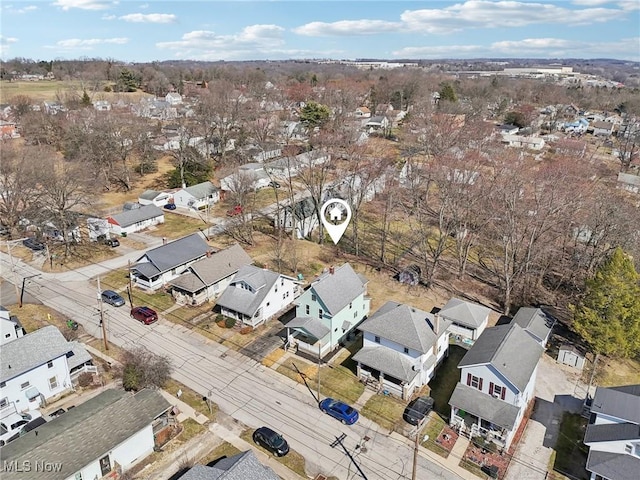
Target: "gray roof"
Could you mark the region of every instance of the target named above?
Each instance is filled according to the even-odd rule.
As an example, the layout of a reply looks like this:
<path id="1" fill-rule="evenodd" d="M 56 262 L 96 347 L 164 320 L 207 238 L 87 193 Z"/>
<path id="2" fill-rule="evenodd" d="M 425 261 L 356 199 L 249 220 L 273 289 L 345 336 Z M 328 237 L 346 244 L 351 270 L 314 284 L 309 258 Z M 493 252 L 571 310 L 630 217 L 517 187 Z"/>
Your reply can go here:
<path id="1" fill-rule="evenodd" d="M 46 326 L 40 329 L 11 341 L 3 345 L 0 357 L 1 382 L 9 380 L 30 370 L 67 354 L 72 351 L 72 347 L 56 326 Z"/>
<path id="2" fill-rule="evenodd" d="M 586 469 L 610 480 L 629 480 L 637 477 L 640 467 L 640 459 L 631 455 L 591 450 L 587 459 Z"/>
<path id="3" fill-rule="evenodd" d="M 92 358 L 83 345 L 76 341 L 68 342 L 70 347 L 73 354 L 72 356 L 67 358 L 68 367 L 70 371 L 71 370 L 88 362 L 92 361 Z"/>
<path id="4" fill-rule="evenodd" d="M 224 291 L 218 300 L 217 304 L 227 309 L 253 317 L 274 284 L 280 276 L 280 274 L 266 269 L 262 269 L 251 265 L 245 265 L 239 269 L 230 284 Z M 243 288 L 238 288 L 233 285 L 243 282 L 252 288 L 253 292 Z"/>
<path id="5" fill-rule="evenodd" d="M 368 281 L 365 277 L 357 274 L 348 262 L 341 266 L 334 268 L 334 273 L 327 272 L 321 275 L 315 280 L 311 284 L 310 288 L 314 290 L 317 295 L 327 308 L 330 315 L 335 315 L 356 298 L 365 292 L 365 287 Z"/>
<path id="6" fill-rule="evenodd" d="M 616 387 L 597 387 L 591 408 L 591 412 L 605 414 L 631 423 L 640 424 L 640 384 L 638 385 L 632 385 Z"/>
<path id="7" fill-rule="evenodd" d="M 449 405 L 456 407 L 490 422 L 496 425 L 509 430 L 513 430 L 518 415 L 519 409 L 515 406 L 486 394 L 474 388 L 458 383 L 449 401 Z"/>
<path id="8" fill-rule="evenodd" d="M 546 343 L 553 327 L 555 323 L 555 319 L 539 308 L 523 307 L 518 310 L 518 311 L 511 321 L 517 324 L 534 337 L 538 342 Z"/>
<path id="9" fill-rule="evenodd" d="M 202 237 L 200 233 L 194 233 L 187 236 L 152 249 L 147 251 L 143 256 L 138 259 L 139 263 L 142 258 L 147 257 L 149 261 L 136 264 L 133 268 L 148 278 L 167 271 L 179 266 L 200 258 L 207 254 L 211 249 Z"/>
<path id="10" fill-rule="evenodd" d="M 183 189 L 197 199 L 204 199 L 208 197 L 220 189 L 214 185 L 210 181 L 206 181 L 199 184 L 188 187 Z"/>
<path id="11" fill-rule="evenodd" d="M 149 204 L 142 207 L 124 211 L 109 217 L 121 227 L 127 227 L 143 221 L 149 220 L 164 215 L 163 211 L 155 205 Z"/>
<path id="12" fill-rule="evenodd" d="M 640 176 L 638 175 L 620 172 L 618 175 L 618 182 L 621 182 L 629 185 L 640 186 Z"/>
<path id="13" fill-rule="evenodd" d="M 301 220 L 311 217 L 316 214 L 316 210 L 315 205 L 311 197 L 307 197 L 297 202 L 293 206 L 287 206 L 283 209 L 287 212 L 293 212 L 293 215 L 296 219 Z"/>
<path id="14" fill-rule="evenodd" d="M 145 190 L 142 194 L 140 194 L 138 198 L 140 199 L 149 200 L 153 200 L 159 195 L 163 192 L 150 189 L 149 190 Z"/>
<path id="15" fill-rule="evenodd" d="M 190 292 L 196 292 L 204 288 L 215 284 L 221 280 L 227 278 L 235 273 L 242 267 L 254 263 L 251 258 L 238 243 L 219 251 L 210 256 L 193 263 L 190 267 L 190 271 L 173 280 L 170 284 Z"/>
<path id="16" fill-rule="evenodd" d="M 21 462 L 28 459 L 33 464 L 37 462 L 60 462 L 61 470 L 57 473 L 30 471 L 29 480 L 64 480 L 73 475 L 152 423 L 154 419 L 172 407 L 159 392 L 152 390 L 143 390 L 134 395 L 121 390 L 110 389 L 104 392 L 10 443 L 1 449 L 3 460 Z M 20 480 L 24 478 L 24 473 L 15 471 L 2 473 L 3 480 Z"/>
<path id="17" fill-rule="evenodd" d="M 588 425 L 585 433 L 584 442 L 585 444 L 597 442 L 619 441 L 630 440 L 640 440 L 640 425 L 631 423 L 608 423 L 604 424 L 592 424 Z"/>
<path id="18" fill-rule="evenodd" d="M 271 468 L 263 465 L 259 462 L 252 450 L 246 451 L 220 460 L 212 467 L 197 464 L 180 477 L 181 480 L 278 480 L 280 479 Z"/>
<path id="19" fill-rule="evenodd" d="M 423 353 L 427 353 L 451 324 L 449 320 L 440 320 L 439 335 L 435 334 L 434 315 L 410 306 L 392 301 L 388 301 L 358 327 L 361 331 L 370 333 Z"/>
<path id="20" fill-rule="evenodd" d="M 521 392 L 523 391 L 529 382 L 543 352 L 543 347 L 537 342 L 517 324 L 512 323 L 488 328 L 484 331 L 459 363 L 458 367 L 490 364 Z"/>
<path id="21" fill-rule="evenodd" d="M 317 339 L 321 339 L 325 337 L 331 330 L 318 319 L 311 317 L 296 317 L 285 325 L 290 328 L 302 329 L 309 333 L 312 336 Z"/>
<path id="22" fill-rule="evenodd" d="M 455 323 L 463 325 L 474 329 L 479 327 L 486 321 L 491 310 L 489 308 L 456 298 L 451 298 L 438 313 L 442 317 L 450 320 Z"/>
<path id="23" fill-rule="evenodd" d="M 353 360 L 361 363 L 369 367 L 380 371 L 397 379 L 410 383 L 419 372 L 413 369 L 415 362 L 411 362 L 408 357 L 395 350 L 380 346 L 382 347 L 366 347 L 361 349 L 353 356 Z"/>

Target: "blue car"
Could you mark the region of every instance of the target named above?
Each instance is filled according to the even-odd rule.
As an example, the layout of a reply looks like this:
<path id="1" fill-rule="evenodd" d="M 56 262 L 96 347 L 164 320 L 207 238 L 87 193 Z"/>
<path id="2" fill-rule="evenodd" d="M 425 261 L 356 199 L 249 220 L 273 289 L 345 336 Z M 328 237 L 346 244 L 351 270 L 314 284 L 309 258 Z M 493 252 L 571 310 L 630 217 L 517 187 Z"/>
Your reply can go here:
<path id="1" fill-rule="evenodd" d="M 352 425 L 358 420 L 359 416 L 358 412 L 350 406 L 340 401 L 331 398 L 327 398 L 320 402 L 319 406 L 322 411 L 341 421 L 343 424 Z"/>

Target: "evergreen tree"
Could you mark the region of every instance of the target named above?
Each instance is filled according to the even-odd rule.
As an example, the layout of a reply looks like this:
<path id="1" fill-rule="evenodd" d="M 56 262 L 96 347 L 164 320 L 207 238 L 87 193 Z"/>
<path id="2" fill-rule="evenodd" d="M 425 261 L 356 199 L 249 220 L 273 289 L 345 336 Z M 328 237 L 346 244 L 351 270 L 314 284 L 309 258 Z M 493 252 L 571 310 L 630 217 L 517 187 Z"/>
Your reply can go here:
<path id="1" fill-rule="evenodd" d="M 574 316 L 573 328 L 592 348 L 595 353 L 618 357 L 636 357 L 640 355 L 640 291 L 639 276 L 630 257 L 618 247 L 610 257 L 598 270 L 594 276 L 586 281 L 586 292 L 584 298 L 575 306 L 571 306 Z"/>
<path id="2" fill-rule="evenodd" d="M 441 84 L 441 88 L 439 92 L 441 101 L 457 102 L 457 96 L 453 87 L 450 83 L 446 82 Z"/>
<path id="3" fill-rule="evenodd" d="M 85 89 L 81 101 L 81 103 L 83 107 L 88 107 L 92 105 L 91 99 Z"/>
<path id="4" fill-rule="evenodd" d="M 311 101 L 301 108 L 300 117 L 300 121 L 306 126 L 311 129 L 322 126 L 330 118 L 330 110 L 327 106 Z"/>

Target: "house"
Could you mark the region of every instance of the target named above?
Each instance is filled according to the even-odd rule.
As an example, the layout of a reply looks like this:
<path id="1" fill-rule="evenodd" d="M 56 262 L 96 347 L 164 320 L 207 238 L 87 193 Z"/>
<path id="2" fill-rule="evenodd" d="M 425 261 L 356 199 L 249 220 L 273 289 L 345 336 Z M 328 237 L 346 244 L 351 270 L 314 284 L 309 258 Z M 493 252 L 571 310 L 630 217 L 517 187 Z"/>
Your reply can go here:
<path id="1" fill-rule="evenodd" d="M 640 385 L 629 385 L 606 388 L 598 386 L 591 407 L 591 416 L 585 432 L 584 444 L 590 448 L 585 468 L 591 473 L 590 480 L 626 480 L 638 477 L 640 470 Z"/>
<path id="2" fill-rule="evenodd" d="M 93 106 L 96 111 L 110 111 L 112 107 L 111 106 L 110 102 L 105 100 L 98 100 L 93 102 Z"/>
<path id="3" fill-rule="evenodd" d="M 131 267 L 131 277 L 134 284 L 148 290 L 157 290 L 186 271 L 190 265 L 211 253 L 211 249 L 199 233 L 195 233 L 151 249 L 136 261 L 135 265 Z"/>
<path id="4" fill-rule="evenodd" d="M 124 235 L 140 231 L 155 225 L 164 223 L 165 220 L 163 211 L 155 205 L 146 205 L 142 207 L 124 211 L 120 213 L 107 217 L 111 232 L 116 235 Z"/>
<path id="5" fill-rule="evenodd" d="M 356 273 L 348 262 L 339 267 L 331 267 L 312 282 L 309 287 L 296 301 L 296 317 L 287 324 L 287 346 L 297 348 L 298 351 L 321 357 L 337 348 L 368 314 L 370 307 L 370 299 L 367 295 L 367 288 L 368 280 L 363 276 Z"/>
<path id="6" fill-rule="evenodd" d="M 165 100 L 169 105 L 174 106 L 179 105 L 183 103 L 183 99 L 181 94 L 177 92 L 170 92 L 165 95 Z"/>
<path id="7" fill-rule="evenodd" d="M 191 264 L 186 272 L 169 282 L 174 297 L 177 303 L 192 305 L 198 305 L 216 298 L 224 291 L 240 268 L 254 262 L 239 244 L 235 244 L 225 249 L 221 250 Z"/>
<path id="8" fill-rule="evenodd" d="M 371 111 L 368 107 L 364 106 L 360 106 L 362 107 L 358 107 L 355 111 L 355 117 L 358 118 L 370 118 L 371 116 Z"/>
<path id="9" fill-rule="evenodd" d="M 378 130 L 385 130 L 391 127 L 391 123 L 387 116 L 374 116 L 369 119 L 365 124 L 365 128 L 367 128 L 371 132 Z"/>
<path id="10" fill-rule="evenodd" d="M 146 190 L 138 197 L 138 203 L 142 205 L 154 205 L 161 208 L 168 203 L 171 203 L 172 198 L 172 194 L 165 192 L 158 191 L 154 190 Z"/>
<path id="11" fill-rule="evenodd" d="M 499 133 L 509 135 L 515 135 L 519 132 L 519 127 L 515 125 L 511 124 L 502 124 L 497 127 L 499 132 Z"/>
<path id="12" fill-rule="evenodd" d="M 502 143 L 506 144 L 511 147 L 523 148 L 527 148 L 535 150 L 540 150 L 544 147 L 545 143 L 544 139 L 540 137 L 525 136 L 515 135 L 502 135 Z"/>
<path id="13" fill-rule="evenodd" d="M 110 233 L 110 225 L 107 219 L 91 217 L 87 217 L 86 220 L 87 229 L 88 233 L 88 237 L 90 241 L 96 241 L 100 238 L 108 238 Z"/>
<path id="14" fill-rule="evenodd" d="M 596 121 L 591 124 L 591 126 L 593 129 L 593 136 L 605 136 L 607 137 L 612 135 L 614 126 L 614 123 L 603 121 Z"/>
<path id="15" fill-rule="evenodd" d="M 640 176 L 632 174 L 620 172 L 617 179 L 618 187 L 633 193 L 640 193 Z"/>
<path id="16" fill-rule="evenodd" d="M 538 364 L 544 348 L 517 324 L 513 323 L 487 328 L 465 355 L 458 365 L 461 377 L 449 401 L 451 408 L 450 425 L 471 437 L 482 436 L 504 450 L 508 450 L 533 397 Z"/>
<path id="17" fill-rule="evenodd" d="M 279 220 L 280 227 L 287 231 L 295 230 L 296 238 L 301 239 L 309 237 L 314 230 L 318 227 L 319 223 L 314 201 L 310 196 L 298 201 L 292 206 L 287 206 L 281 209 L 280 215 L 275 218 L 274 222 L 276 226 Z"/>
<path id="18" fill-rule="evenodd" d="M 25 331 L 16 315 L 11 315 L 5 307 L 0 305 L 0 345 L 3 345 L 25 335 Z"/>
<path id="19" fill-rule="evenodd" d="M 40 407 L 44 402 L 61 395 L 72 389 L 72 369 L 75 378 L 82 371 L 96 372 L 95 367 L 91 368 L 91 358 L 82 345 L 76 342 L 68 342 L 56 326 L 47 326 L 30 333 L 19 337 L 2 345 L 2 355 L 0 355 L 0 385 L 2 396 L 0 403 L 14 404 L 18 411 L 32 410 Z"/>
<path id="20" fill-rule="evenodd" d="M 4 139 L 15 138 L 19 138 L 20 134 L 17 129 L 17 123 L 3 120 L 0 120 L 0 138 Z"/>
<path id="21" fill-rule="evenodd" d="M 437 316 L 404 304 L 388 301 L 373 314 L 361 323 L 357 330 L 363 331 L 363 347 L 354 355 L 353 360 L 357 362 L 357 376 L 366 383 L 372 380 L 378 384 L 379 390 L 389 392 L 409 401 L 413 393 L 429 382 L 434 375 L 436 367 L 448 355 L 450 321 L 442 320 Z"/>
<path id="22" fill-rule="evenodd" d="M 245 265 L 240 268 L 217 301 L 221 314 L 240 321 L 247 326 L 255 327 L 265 322 L 287 307 L 292 304 L 297 292 L 297 283 L 295 279 L 266 269 L 262 269 L 251 265 Z"/>
<path id="23" fill-rule="evenodd" d="M 375 109 L 375 114 L 379 116 L 385 116 L 391 114 L 394 110 L 394 109 L 393 105 L 389 104 L 378 104 Z"/>
<path id="24" fill-rule="evenodd" d="M 486 307 L 469 302 L 464 301 L 457 298 L 451 298 L 437 314 L 446 320 L 453 322 L 450 328 L 451 333 L 472 340 L 476 340 L 482 333 L 487 326 L 490 309 Z"/>
<path id="25" fill-rule="evenodd" d="M 200 209 L 205 208 L 216 203 L 220 200 L 220 189 L 214 185 L 210 181 L 206 181 L 199 184 L 188 187 L 184 187 L 173 194 L 174 202 L 176 206 L 185 208 Z"/>
<path id="26" fill-rule="evenodd" d="M 279 480 L 280 478 L 272 469 L 260 463 L 251 449 L 228 457 L 224 457 L 216 462 L 213 466 L 207 466 L 198 464 L 190 468 L 187 472 L 180 476 L 180 480 L 247 480 L 251 479 L 270 480 Z"/>
<path id="27" fill-rule="evenodd" d="M 556 321 L 552 316 L 548 314 L 540 308 L 525 307 L 521 307 L 511 321 L 521 327 L 537 342 L 544 348 L 546 345 Z"/>
<path id="28" fill-rule="evenodd" d="M 589 127 L 589 121 L 584 118 L 580 118 L 572 122 L 566 122 L 560 125 L 560 128 L 566 132 L 573 133 L 581 134 L 585 133 Z"/>
<path id="29" fill-rule="evenodd" d="M 122 390 L 108 389 L 103 392 L 2 447 L 3 467 L 2 480 L 21 480 L 27 477 L 31 480 L 70 480 L 106 478 L 116 478 L 152 453 L 167 436 L 169 427 L 174 421 L 168 413 L 172 407 L 158 391 L 145 389 L 133 394 Z M 31 465 L 28 475 L 25 475 L 24 465 Z M 35 468 L 37 464 L 56 468 Z"/>

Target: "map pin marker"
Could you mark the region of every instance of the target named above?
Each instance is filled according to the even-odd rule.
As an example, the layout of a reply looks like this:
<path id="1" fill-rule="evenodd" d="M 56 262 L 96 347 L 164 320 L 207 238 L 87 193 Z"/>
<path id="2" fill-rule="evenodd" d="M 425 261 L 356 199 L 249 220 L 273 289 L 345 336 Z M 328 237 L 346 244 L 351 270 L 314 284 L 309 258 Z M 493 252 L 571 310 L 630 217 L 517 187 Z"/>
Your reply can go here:
<path id="1" fill-rule="evenodd" d="M 321 220 L 327 232 L 336 245 L 345 232 L 348 226 L 352 216 L 351 208 L 346 201 L 336 198 L 327 200 L 322 206 L 320 213 Z"/>

